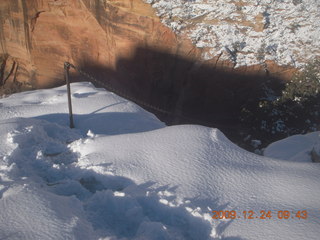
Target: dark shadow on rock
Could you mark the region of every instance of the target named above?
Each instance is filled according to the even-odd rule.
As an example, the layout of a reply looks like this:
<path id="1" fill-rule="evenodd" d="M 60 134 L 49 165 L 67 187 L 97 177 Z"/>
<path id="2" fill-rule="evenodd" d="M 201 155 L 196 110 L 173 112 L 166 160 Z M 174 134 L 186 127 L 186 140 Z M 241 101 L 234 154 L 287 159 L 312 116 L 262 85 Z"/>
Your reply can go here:
<path id="1" fill-rule="evenodd" d="M 242 69 L 242 71 L 230 68 L 220 68 L 204 63 L 196 62 L 179 56 L 156 50 L 142 47 L 136 49 L 134 56 L 128 59 L 124 58 L 118 59 L 116 66 L 116 70 L 112 70 L 102 65 L 96 65 L 91 62 L 84 60 L 80 68 L 103 83 L 96 85 L 102 87 L 107 84 L 131 97 L 168 111 L 171 114 L 164 114 L 153 109 L 142 106 L 155 114 L 163 121 L 169 125 L 189 123 L 205 125 L 211 127 L 217 127 L 223 131 L 228 137 L 232 137 L 241 128 L 239 118 L 242 108 L 251 104 L 255 104 L 262 98 L 266 98 L 268 94 L 266 89 L 270 88 L 276 90 L 279 95 L 284 84 L 279 80 L 267 74 L 251 74 Z M 73 80 L 77 81 L 81 80 L 88 81 L 86 77 L 73 76 Z"/>

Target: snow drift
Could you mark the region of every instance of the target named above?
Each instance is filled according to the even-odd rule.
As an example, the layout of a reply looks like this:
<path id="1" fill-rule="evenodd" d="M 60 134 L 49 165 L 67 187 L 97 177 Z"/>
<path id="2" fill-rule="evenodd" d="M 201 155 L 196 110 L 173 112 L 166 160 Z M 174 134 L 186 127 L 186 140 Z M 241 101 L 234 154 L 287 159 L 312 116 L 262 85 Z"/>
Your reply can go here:
<path id="1" fill-rule="evenodd" d="M 132 103 L 104 90 L 94 88 L 90 83 L 73 83 L 72 87 L 76 129 L 69 129 L 65 87 L 15 94 L 0 100 L 1 109 L 0 136 L 0 239 L 19 239 L 317 239 L 320 232 L 319 206 L 320 192 L 318 181 L 320 166 L 312 163 L 284 161 L 260 156 L 248 152 L 232 144 L 219 130 L 195 125 L 188 125 L 167 127 L 154 116 Z M 227 211 L 236 210 L 238 219 L 212 219 L 213 211 Z M 292 217 L 284 219 L 277 218 L 277 211 L 290 211 Z M 255 219 L 244 219 L 242 211 L 255 211 Z M 271 211 L 272 218 L 259 219 L 261 210 Z M 295 214 L 299 211 L 308 211 L 307 219 L 298 219 Z"/>

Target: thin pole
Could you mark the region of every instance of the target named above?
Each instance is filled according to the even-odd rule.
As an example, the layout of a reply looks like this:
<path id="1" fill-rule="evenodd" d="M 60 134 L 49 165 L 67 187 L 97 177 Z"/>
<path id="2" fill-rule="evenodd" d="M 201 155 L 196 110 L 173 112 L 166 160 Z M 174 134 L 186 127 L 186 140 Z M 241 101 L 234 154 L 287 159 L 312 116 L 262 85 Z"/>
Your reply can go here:
<path id="1" fill-rule="evenodd" d="M 71 90 L 70 86 L 69 75 L 70 63 L 66 62 L 64 64 L 65 79 L 67 86 L 68 103 L 69 113 L 70 128 L 74 128 L 74 124 L 73 117 L 72 109 L 71 94 Z"/>

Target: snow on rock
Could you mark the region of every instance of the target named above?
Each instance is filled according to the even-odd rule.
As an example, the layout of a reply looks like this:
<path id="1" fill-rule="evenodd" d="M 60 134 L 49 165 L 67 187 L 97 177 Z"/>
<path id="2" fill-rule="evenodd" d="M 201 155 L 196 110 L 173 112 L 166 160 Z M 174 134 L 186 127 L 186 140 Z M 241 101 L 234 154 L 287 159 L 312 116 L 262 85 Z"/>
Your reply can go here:
<path id="1" fill-rule="evenodd" d="M 264 151 L 264 156 L 290 161 L 297 162 L 312 162 L 312 151 L 315 151 L 320 157 L 320 132 L 313 132 L 303 135 L 297 135 L 291 136 L 282 140 L 280 140 L 269 145 Z"/>
<path id="2" fill-rule="evenodd" d="M 229 60 L 233 61 L 236 67 L 260 64 L 267 60 L 271 60 L 280 65 L 289 65 L 295 67 L 300 67 L 309 59 L 320 55 L 320 4 L 318 0 L 244 0 L 240 1 L 228 0 L 144 0 L 148 3 L 150 3 L 165 24 L 178 34 L 187 35 L 197 47 L 204 49 L 203 55 L 203 59 L 207 60 L 218 56 L 222 60 Z"/>
<path id="3" fill-rule="evenodd" d="M 292 162 L 259 156 L 248 152 L 234 145 L 219 130 L 195 125 L 187 125 L 167 127 L 153 116 L 136 105 L 102 89 L 97 89 L 87 83 L 74 83 L 72 87 L 76 129 L 68 128 L 65 87 L 16 94 L 0 100 L 2 113 L 0 123 L 0 239 L 178 239 L 284 239 L 318 239 L 320 232 L 319 205 L 320 193 L 318 184 L 320 165 L 304 162 Z M 236 210 L 238 219 L 212 219 L 214 210 Z M 284 210 L 291 211 L 290 219 L 278 219 L 277 213 Z M 272 218 L 259 219 L 262 210 L 271 211 Z M 243 211 L 255 211 L 254 219 L 244 219 Z M 306 219 L 296 217 L 297 211 L 307 211 L 308 215 Z"/>

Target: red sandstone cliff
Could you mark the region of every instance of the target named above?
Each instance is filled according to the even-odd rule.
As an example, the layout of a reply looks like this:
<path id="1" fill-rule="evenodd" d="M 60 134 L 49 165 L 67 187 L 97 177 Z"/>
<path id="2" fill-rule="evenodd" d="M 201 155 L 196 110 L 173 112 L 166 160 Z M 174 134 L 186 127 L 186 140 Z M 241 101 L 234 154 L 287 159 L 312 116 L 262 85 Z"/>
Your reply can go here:
<path id="1" fill-rule="evenodd" d="M 13 82 L 22 83 L 26 86 L 40 88 L 53 86 L 62 83 L 63 61 L 69 61 L 79 66 L 83 61 L 105 66 L 114 69 L 118 58 L 131 58 L 137 46 L 141 46 L 165 51 L 169 53 L 187 55 L 186 51 L 191 51 L 194 47 L 190 45 L 182 50 L 174 34 L 166 27 L 162 25 L 150 6 L 138 0 L 130 1 L 107 1 L 81 0 L 5 0 L 0 2 L 0 34 L 1 74 L 1 84 L 9 85 Z"/>

